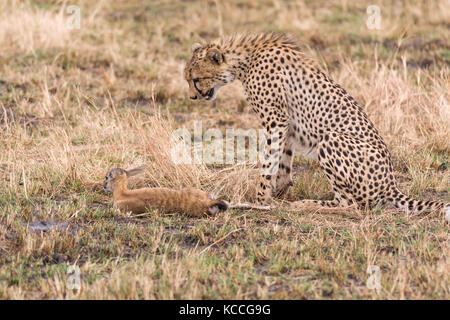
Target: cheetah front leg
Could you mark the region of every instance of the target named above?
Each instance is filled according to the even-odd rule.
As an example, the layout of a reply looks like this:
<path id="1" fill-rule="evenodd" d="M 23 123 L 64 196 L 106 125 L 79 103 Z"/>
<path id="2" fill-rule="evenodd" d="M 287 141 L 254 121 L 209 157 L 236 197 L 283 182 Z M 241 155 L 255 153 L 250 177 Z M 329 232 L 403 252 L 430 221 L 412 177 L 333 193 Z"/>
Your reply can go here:
<path id="1" fill-rule="evenodd" d="M 273 120 L 269 125 L 266 131 L 266 150 L 264 157 L 261 162 L 261 173 L 257 189 L 257 203 L 261 205 L 266 204 L 269 202 L 272 196 L 272 192 L 276 190 L 277 179 L 275 178 L 279 170 L 281 156 L 284 150 L 288 128 L 284 123 Z"/>
<path id="2" fill-rule="evenodd" d="M 292 177 L 292 165 L 294 157 L 293 154 L 294 150 L 293 149 L 295 140 L 295 136 L 292 131 L 293 130 L 289 128 L 286 141 L 281 157 L 279 168 L 276 179 L 276 187 L 274 193 L 274 197 L 281 198 L 293 184 Z"/>

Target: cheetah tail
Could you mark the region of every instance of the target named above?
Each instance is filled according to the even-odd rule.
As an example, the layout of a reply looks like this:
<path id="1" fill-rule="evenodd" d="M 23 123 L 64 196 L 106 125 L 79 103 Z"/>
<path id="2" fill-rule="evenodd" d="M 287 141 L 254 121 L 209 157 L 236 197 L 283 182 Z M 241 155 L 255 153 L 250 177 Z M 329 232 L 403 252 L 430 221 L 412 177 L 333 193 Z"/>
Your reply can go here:
<path id="1" fill-rule="evenodd" d="M 394 191 L 392 196 L 393 200 L 392 202 L 396 207 L 409 213 L 418 214 L 425 212 L 430 212 L 443 211 L 446 220 L 450 222 L 450 203 L 446 204 L 438 201 L 429 201 L 417 200 L 409 197 L 397 190 Z"/>

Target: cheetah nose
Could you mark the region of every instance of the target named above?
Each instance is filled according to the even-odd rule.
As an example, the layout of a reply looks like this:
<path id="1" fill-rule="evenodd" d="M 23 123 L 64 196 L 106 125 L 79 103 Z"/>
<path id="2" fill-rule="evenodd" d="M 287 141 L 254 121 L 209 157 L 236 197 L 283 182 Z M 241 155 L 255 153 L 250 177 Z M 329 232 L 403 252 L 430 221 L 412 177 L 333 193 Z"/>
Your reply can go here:
<path id="1" fill-rule="evenodd" d="M 192 100 L 196 100 L 198 98 L 195 94 L 194 96 L 190 96 L 191 101 Z"/>

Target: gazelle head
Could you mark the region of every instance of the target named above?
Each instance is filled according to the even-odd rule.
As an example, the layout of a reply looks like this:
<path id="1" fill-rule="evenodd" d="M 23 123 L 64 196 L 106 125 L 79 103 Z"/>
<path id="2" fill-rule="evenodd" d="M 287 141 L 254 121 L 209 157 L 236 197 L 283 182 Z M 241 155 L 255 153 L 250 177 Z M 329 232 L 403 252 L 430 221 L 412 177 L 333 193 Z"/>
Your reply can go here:
<path id="1" fill-rule="evenodd" d="M 104 182 L 103 187 L 106 192 L 113 192 L 116 182 L 117 182 L 122 179 L 126 179 L 129 177 L 137 175 L 143 172 L 147 167 L 148 166 L 144 165 L 130 170 L 125 170 L 121 168 L 114 168 L 112 169 L 106 174 Z"/>

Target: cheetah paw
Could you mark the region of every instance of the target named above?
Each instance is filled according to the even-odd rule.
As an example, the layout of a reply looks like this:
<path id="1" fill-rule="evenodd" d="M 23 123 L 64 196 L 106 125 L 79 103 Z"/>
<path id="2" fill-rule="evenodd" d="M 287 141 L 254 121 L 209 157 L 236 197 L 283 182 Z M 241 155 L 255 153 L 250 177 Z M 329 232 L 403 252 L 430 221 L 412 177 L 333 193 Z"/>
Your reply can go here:
<path id="1" fill-rule="evenodd" d="M 276 188 L 276 189 L 273 195 L 274 195 L 275 198 L 282 198 L 287 192 L 290 187 L 293 186 L 293 182 L 291 181 L 278 188 Z"/>

